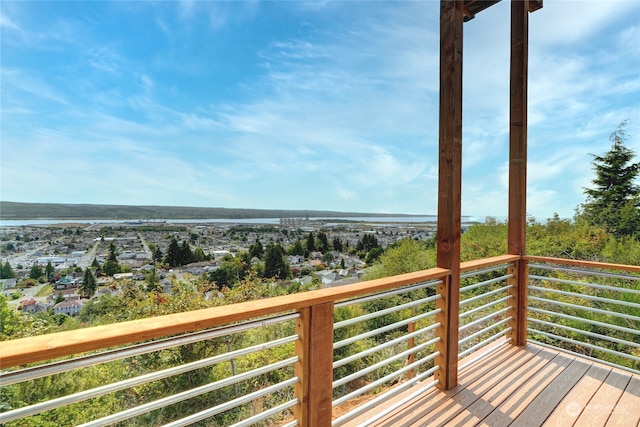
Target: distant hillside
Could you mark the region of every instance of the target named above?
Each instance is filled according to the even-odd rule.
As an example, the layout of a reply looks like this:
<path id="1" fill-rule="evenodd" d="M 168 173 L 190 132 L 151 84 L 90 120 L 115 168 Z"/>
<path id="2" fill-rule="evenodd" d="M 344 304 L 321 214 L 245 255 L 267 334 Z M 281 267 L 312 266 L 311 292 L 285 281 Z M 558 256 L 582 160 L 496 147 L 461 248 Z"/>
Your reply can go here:
<path id="1" fill-rule="evenodd" d="M 380 214 L 306 210 L 277 210 L 189 207 L 165 206 L 143 206 L 109 205 L 75 204 L 37 203 L 5 202 L 0 201 L 0 220 L 45 219 L 182 219 L 219 219 L 223 218 L 234 219 L 267 218 L 308 217 L 349 217 L 366 216 L 370 217 L 397 216 L 410 216 L 399 214 Z"/>

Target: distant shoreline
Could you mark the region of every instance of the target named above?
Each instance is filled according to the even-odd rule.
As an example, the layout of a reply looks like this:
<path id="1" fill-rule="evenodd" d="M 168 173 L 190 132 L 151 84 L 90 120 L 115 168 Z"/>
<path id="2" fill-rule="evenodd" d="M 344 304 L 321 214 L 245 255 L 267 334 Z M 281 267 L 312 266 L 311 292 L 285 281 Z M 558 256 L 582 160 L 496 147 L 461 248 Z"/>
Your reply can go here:
<path id="1" fill-rule="evenodd" d="M 403 218 L 430 217 L 435 215 L 420 214 L 373 213 L 306 210 L 278 210 L 260 209 L 185 207 L 173 206 L 143 206 L 43 203 L 6 202 L 0 200 L 0 221 L 13 221 L 32 220 L 43 221 L 62 220 L 87 221 L 118 220 L 151 222 L 162 220 L 241 220 L 265 218 L 352 218 L 356 217 L 377 218 L 399 217 Z"/>

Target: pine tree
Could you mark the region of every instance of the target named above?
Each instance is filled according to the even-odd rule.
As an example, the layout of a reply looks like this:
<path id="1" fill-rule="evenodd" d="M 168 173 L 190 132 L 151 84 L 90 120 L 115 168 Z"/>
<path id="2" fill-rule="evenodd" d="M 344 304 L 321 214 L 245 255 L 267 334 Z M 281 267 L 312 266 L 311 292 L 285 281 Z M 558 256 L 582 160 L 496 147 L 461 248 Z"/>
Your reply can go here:
<path id="1" fill-rule="evenodd" d="M 79 290 L 82 297 L 86 298 L 90 298 L 96 293 L 97 289 L 97 281 L 91 269 L 88 268 L 84 270 L 83 283 L 79 286 Z"/>
<path id="2" fill-rule="evenodd" d="M 7 279 L 14 278 L 17 276 L 16 275 L 11 266 L 8 260 L 4 264 L 0 264 L 0 279 Z"/>
<path id="3" fill-rule="evenodd" d="M 307 249 L 310 253 L 311 252 L 315 251 L 315 244 L 314 239 L 313 232 L 309 232 L 307 239 Z"/>
<path id="4" fill-rule="evenodd" d="M 256 238 L 256 240 L 254 244 L 250 246 L 249 251 L 250 254 L 252 258 L 256 257 L 261 260 L 264 254 L 264 248 L 259 239 L 260 238 Z"/>
<path id="5" fill-rule="evenodd" d="M 180 262 L 180 248 L 178 242 L 174 236 L 169 244 L 165 258 L 165 262 L 170 265 L 168 266 L 174 267 L 178 266 Z"/>
<path id="6" fill-rule="evenodd" d="M 289 273 L 289 266 L 284 257 L 284 249 L 279 245 L 271 243 L 267 247 L 265 257 L 264 278 L 275 278 L 284 279 L 288 277 Z"/>
<path id="7" fill-rule="evenodd" d="M 632 163 L 636 153 L 624 145 L 628 138 L 625 129 L 627 122 L 623 121 L 610 136 L 611 148 L 604 156 L 592 155 L 594 159 L 592 163 L 595 174 L 593 181 L 594 187 L 583 189 L 588 198 L 581 208 L 579 216 L 583 216 L 589 223 L 603 227 L 609 232 L 617 236 L 640 234 L 640 188 L 635 182 L 640 172 L 640 163 Z"/>
<path id="8" fill-rule="evenodd" d="M 48 281 L 49 280 L 50 280 L 53 276 L 55 273 L 55 269 L 51 263 L 50 260 L 47 264 L 47 265 L 45 268 L 45 275 Z"/>
<path id="9" fill-rule="evenodd" d="M 121 267 L 118 262 L 117 257 L 117 252 L 116 247 L 114 241 L 111 241 L 109 248 L 109 253 L 108 258 L 104 265 L 103 270 L 105 274 L 109 276 L 113 276 L 113 275 L 121 272 Z"/>
<path id="10" fill-rule="evenodd" d="M 29 274 L 29 278 L 34 279 L 32 280 L 37 280 L 42 277 L 44 273 L 43 270 L 40 265 L 36 263 L 32 267 Z"/>

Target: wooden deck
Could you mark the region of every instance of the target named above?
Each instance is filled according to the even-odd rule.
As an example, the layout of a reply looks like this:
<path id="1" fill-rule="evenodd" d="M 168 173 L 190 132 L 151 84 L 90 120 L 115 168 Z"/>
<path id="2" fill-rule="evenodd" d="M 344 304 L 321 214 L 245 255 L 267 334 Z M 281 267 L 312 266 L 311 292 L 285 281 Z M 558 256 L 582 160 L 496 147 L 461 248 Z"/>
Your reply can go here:
<path id="1" fill-rule="evenodd" d="M 557 351 L 530 344 L 525 347 L 505 346 L 485 359 L 474 363 L 460 373 L 458 386 L 450 391 L 431 390 L 372 425 L 379 427 L 416 426 L 563 426 L 640 426 L 640 376 Z M 381 406 L 374 411 L 351 421 L 348 425 L 354 426 L 367 419 L 380 410 Z"/>

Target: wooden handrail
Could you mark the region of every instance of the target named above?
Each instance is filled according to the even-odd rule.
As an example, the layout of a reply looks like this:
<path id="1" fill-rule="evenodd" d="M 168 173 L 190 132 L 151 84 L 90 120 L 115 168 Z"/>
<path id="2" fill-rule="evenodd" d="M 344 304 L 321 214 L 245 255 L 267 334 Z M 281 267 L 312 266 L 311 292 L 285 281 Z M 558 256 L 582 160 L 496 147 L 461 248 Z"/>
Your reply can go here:
<path id="1" fill-rule="evenodd" d="M 517 255 L 502 255 L 498 256 L 477 260 L 462 262 L 460 265 L 460 269 L 461 273 L 462 273 L 488 267 L 515 262 L 521 259 L 521 256 Z"/>
<path id="2" fill-rule="evenodd" d="M 601 262 L 566 259 L 552 257 L 534 256 L 527 255 L 522 258 L 528 262 L 540 262 L 574 266 L 592 268 L 599 268 L 603 269 L 624 271 L 636 273 L 640 273 L 640 266 L 636 266 Z"/>
<path id="3" fill-rule="evenodd" d="M 0 368 L 2 369 L 105 348 L 198 330 L 272 314 L 291 311 L 381 291 L 408 284 L 441 278 L 449 274 L 449 270 L 440 268 L 431 269 L 337 287 L 211 308 L 81 329 L 0 342 Z"/>

